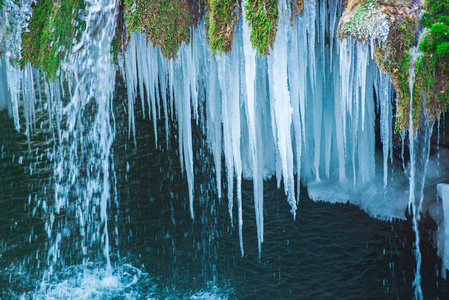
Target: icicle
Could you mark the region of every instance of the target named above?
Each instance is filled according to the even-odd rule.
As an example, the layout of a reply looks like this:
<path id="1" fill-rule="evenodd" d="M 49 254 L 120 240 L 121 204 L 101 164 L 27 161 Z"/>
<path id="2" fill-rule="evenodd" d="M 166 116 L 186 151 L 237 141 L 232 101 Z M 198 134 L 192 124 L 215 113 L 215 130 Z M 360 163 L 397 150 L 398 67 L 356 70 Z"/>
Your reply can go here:
<path id="1" fill-rule="evenodd" d="M 319 16 L 319 22 L 320 20 L 319 28 L 320 32 L 319 37 L 319 42 L 321 45 L 321 55 L 320 55 L 322 70 L 322 75 L 325 82 L 326 80 L 326 48 L 326 29 L 327 13 L 326 0 L 320 0 L 319 7 L 318 5 L 320 15 Z"/>
<path id="2" fill-rule="evenodd" d="M 223 147 L 225 159 L 227 181 L 228 199 L 228 205 L 230 218 L 232 223 L 233 194 L 234 180 L 233 181 L 234 173 L 234 162 L 232 154 L 232 134 L 230 115 L 228 102 L 230 101 L 228 98 L 228 94 L 226 86 L 227 74 L 226 70 L 228 57 L 221 56 L 217 58 L 218 66 L 218 75 L 219 83 L 221 91 L 221 99 L 223 130 Z"/>
<path id="3" fill-rule="evenodd" d="M 313 160 L 314 172 L 315 182 L 321 182 L 319 169 L 321 158 L 321 135 L 322 131 L 323 111 L 323 100 L 325 93 L 323 88 L 320 88 L 315 91 L 315 97 L 313 103 L 312 113 L 313 119 L 313 131 L 314 153 Z M 317 75 L 316 82 L 317 86 L 324 87 L 325 85 L 323 77 Z M 321 65 L 321 61 L 319 61 L 317 65 Z"/>
<path id="4" fill-rule="evenodd" d="M 367 75 L 368 53 L 369 50 L 367 44 L 357 43 L 357 68 L 358 66 L 357 75 L 357 86 L 361 86 L 361 90 L 360 97 L 361 95 L 360 104 L 361 102 L 362 132 L 365 128 L 365 105 L 366 107 L 365 98 L 367 81 L 366 79 Z"/>
<path id="5" fill-rule="evenodd" d="M 329 101 L 332 97 L 332 81 L 326 81 L 323 85 L 326 104 L 322 105 L 322 111 L 323 109 L 322 116 L 323 120 L 322 121 L 324 129 L 324 160 L 325 178 L 329 179 L 331 175 L 331 171 L 330 169 L 331 165 L 332 143 L 333 128 L 334 124 L 333 120 L 334 110 L 335 110 L 333 101 Z"/>
<path id="6" fill-rule="evenodd" d="M 340 2 L 335 3 L 337 4 L 332 4 L 337 6 L 337 9 L 333 10 L 330 11 L 329 30 L 328 32 L 329 36 L 330 47 L 328 48 L 330 49 L 329 54 L 330 58 L 329 59 L 330 63 L 328 64 L 333 67 L 333 54 L 334 46 L 335 34 L 337 31 L 338 19 L 340 15 L 339 13 L 340 7 Z M 332 72 L 333 68 L 331 67 L 330 71 Z"/>
<path id="7" fill-rule="evenodd" d="M 190 211 L 192 219 L 194 219 L 193 203 L 194 189 L 193 155 L 192 135 L 191 122 L 192 119 L 191 114 L 191 96 L 189 92 L 191 88 L 189 80 L 189 75 L 191 71 L 192 66 L 185 63 L 182 64 L 182 68 L 184 83 L 184 95 L 183 99 L 179 99 L 177 103 L 182 102 L 181 108 L 184 116 L 182 126 L 184 126 L 183 134 L 184 144 L 184 154 L 186 167 L 186 171 L 188 183 Z M 189 52 L 191 50 L 186 48 L 186 52 Z M 188 56 L 188 53 L 184 54 Z"/>
<path id="8" fill-rule="evenodd" d="M 222 114 L 220 96 L 220 90 L 218 85 L 217 72 L 217 66 L 215 60 L 210 60 L 210 71 L 208 83 L 207 93 L 207 135 L 210 149 L 211 148 L 214 159 L 215 171 L 216 178 L 217 192 L 219 199 L 222 197 L 221 180 L 221 175 L 222 171 L 221 167 L 222 151 L 222 127 L 221 116 Z"/>
<path id="9" fill-rule="evenodd" d="M 308 86 L 307 83 L 307 67 L 308 69 L 307 60 L 308 56 L 306 24 L 304 19 L 300 18 L 297 23 L 298 33 L 298 52 L 296 57 L 298 58 L 298 83 L 297 85 L 299 89 L 298 93 L 299 95 L 299 104 L 300 112 L 301 116 L 302 140 L 306 141 L 306 106 L 307 100 L 306 98 Z M 307 148 L 307 144 L 304 142 L 304 148 Z"/>
<path id="10" fill-rule="evenodd" d="M 14 125 L 16 130 L 20 133 L 21 125 L 20 127 L 19 109 L 20 91 L 20 87 L 21 71 L 17 68 L 11 65 L 8 58 L 6 60 L 7 78 L 9 93 L 11 97 L 12 108 L 12 112 L 14 120 Z"/>
<path id="11" fill-rule="evenodd" d="M 136 50 L 135 48 L 136 61 L 137 69 L 139 73 L 137 77 L 139 81 L 138 88 L 139 86 L 139 92 L 141 99 L 142 115 L 145 120 L 145 106 L 144 81 L 147 88 L 147 100 L 150 104 L 150 100 L 149 79 L 149 68 L 151 71 L 151 67 L 147 67 L 149 63 L 148 63 L 147 59 L 149 55 L 146 55 L 146 37 L 138 32 L 136 32 L 135 39 L 135 44 Z M 152 47 L 148 48 L 152 50 Z M 151 105 L 148 106 L 151 108 Z"/>
<path id="12" fill-rule="evenodd" d="M 342 131 L 343 134 L 342 139 L 344 147 L 346 147 L 346 138 L 347 114 L 352 115 L 352 110 L 351 101 L 352 101 L 350 92 L 350 76 L 352 64 L 352 40 L 349 38 L 344 40 L 340 44 L 339 56 L 340 54 L 340 62 L 339 66 L 341 79 L 337 84 L 340 90 L 340 105 L 341 109 Z"/>
<path id="13" fill-rule="evenodd" d="M 297 197 L 296 201 L 298 204 L 300 199 L 301 167 L 302 139 L 303 130 L 301 124 L 300 111 L 301 113 L 300 102 L 300 90 L 305 88 L 300 85 L 305 83 L 299 81 L 300 58 L 296 55 L 299 54 L 298 34 L 299 27 L 295 25 L 289 33 L 289 45 L 288 49 L 290 53 L 288 55 L 288 74 L 290 85 L 292 111 L 293 127 L 294 128 L 296 165 L 297 181 L 296 189 L 297 193 Z"/>
<path id="14" fill-rule="evenodd" d="M 383 156 L 383 171 L 384 193 L 384 197 L 386 197 L 386 193 L 388 181 L 388 157 L 392 155 L 391 146 L 392 148 L 392 98 L 391 100 L 392 91 L 389 74 L 383 74 L 379 69 L 377 72 L 377 77 L 376 92 L 378 103 L 380 103 L 380 128 L 382 144 Z"/>
<path id="15" fill-rule="evenodd" d="M 241 136 L 240 127 L 241 129 L 240 112 L 240 96 L 239 59 L 239 46 L 235 40 L 233 49 L 230 55 L 230 59 L 226 62 L 229 64 L 226 69 L 229 73 L 227 77 L 229 85 L 226 92 L 229 92 L 228 104 L 229 118 L 230 116 L 229 124 L 231 127 L 232 151 L 232 157 L 233 157 L 237 191 L 236 192 L 238 208 L 239 235 L 241 251 L 243 255 L 243 236 L 242 229 L 243 225 L 242 210 L 242 193 L 241 189 L 242 179 L 242 164 L 240 142 Z"/>
<path id="16" fill-rule="evenodd" d="M 339 42 L 334 35 L 341 7 L 332 5 L 325 0 L 319 1 L 306 0 L 304 12 L 292 28 L 289 23 L 290 13 L 284 0 L 279 2 L 279 19 L 277 36 L 272 53 L 268 58 L 257 56 L 249 41 L 250 28 L 245 21 L 238 22 L 234 36 L 234 44 L 231 53 L 213 58 L 205 45 L 205 29 L 200 26 L 192 32 L 190 46 L 182 45 L 179 51 L 177 61 L 167 61 L 149 45 L 143 45 L 144 37 L 136 33 L 131 39 L 125 59 L 128 86 L 131 90 L 129 97 L 130 113 L 136 96 L 138 79 L 141 94 L 144 85 L 149 111 L 154 122 L 161 117 L 161 106 L 164 110 L 167 140 L 169 133 L 168 116 L 178 121 L 179 153 L 182 171 L 186 170 L 189 187 L 190 209 L 193 217 L 193 176 L 192 119 L 204 126 L 208 145 L 213 156 L 218 198 L 222 197 L 222 154 L 226 173 L 228 208 L 232 223 L 233 219 L 234 188 L 238 207 L 239 239 L 243 255 L 241 200 L 241 176 L 253 179 L 255 209 L 259 251 L 263 240 L 263 178 L 276 174 L 278 186 L 282 183 L 293 213 L 299 200 L 301 179 L 308 186 L 315 184 L 323 186 L 338 181 L 344 193 L 349 194 L 361 188 L 361 184 L 368 184 L 374 175 L 374 106 L 372 90 L 374 68 L 368 47 L 349 39 Z M 386 155 L 391 154 L 391 134 L 386 133 L 382 140 L 387 142 Z M 133 46 L 139 48 L 137 57 L 133 57 Z M 353 183 L 352 187 L 346 183 L 351 175 Z M 377 86 L 389 86 L 387 80 Z M 134 118 L 130 116 L 130 127 L 134 125 Z M 338 173 L 332 172 L 333 166 L 338 166 Z M 293 178 L 295 169 L 297 174 L 296 186 Z M 392 97 L 381 97 L 378 90 L 378 99 Z M 206 114 L 205 120 L 197 120 Z M 385 129 L 391 133 L 391 126 Z M 161 97 L 158 92 L 158 80 Z M 384 116 L 391 118 L 391 113 Z M 330 47 L 325 46 L 329 40 Z"/>
<path id="17" fill-rule="evenodd" d="M 345 116 L 346 112 L 340 107 L 344 105 L 345 100 L 341 97 L 338 97 L 343 94 L 342 89 L 339 81 L 340 77 L 338 73 L 334 71 L 333 75 L 334 95 L 334 105 L 335 127 L 335 136 L 337 145 L 338 161 L 339 178 L 339 182 L 342 186 L 347 181 L 346 172 L 346 164 L 345 141 Z M 335 60 L 333 64 L 338 64 Z"/>
<path id="18" fill-rule="evenodd" d="M 23 71 L 22 79 L 21 81 L 22 85 L 21 87 L 23 103 L 24 110 L 24 114 L 26 125 L 26 133 L 29 151 L 31 152 L 30 141 L 30 136 L 32 131 L 34 127 L 35 114 L 34 110 L 35 102 L 35 96 L 33 74 L 32 69 L 30 64 L 28 63 Z"/>
<path id="19" fill-rule="evenodd" d="M 11 117 L 11 102 L 10 95 L 7 84 L 7 80 L 6 75 L 7 77 L 6 66 L 5 57 L 0 57 L 0 110 L 8 109 L 8 111 Z"/>
<path id="20" fill-rule="evenodd" d="M 253 178 L 254 200 L 255 212 L 257 229 L 258 241 L 259 257 L 261 252 L 261 245 L 263 241 L 263 179 L 261 175 L 259 156 L 259 151 L 256 132 L 257 131 L 256 122 L 255 86 L 256 72 L 256 51 L 252 46 L 250 42 L 250 28 L 246 21 L 246 8 L 243 11 L 243 19 L 245 20 L 243 23 L 243 47 L 245 59 L 245 77 L 246 91 L 247 93 L 245 98 L 246 102 L 245 106 L 248 123 L 250 153 L 253 170 Z M 245 0 L 244 0 L 241 6 L 245 7 Z M 241 251 L 243 256 L 243 245 L 241 245 Z"/>
<path id="21" fill-rule="evenodd" d="M 134 104 L 136 96 L 137 90 L 137 59 L 136 50 L 137 52 L 136 42 L 137 36 L 133 35 L 127 47 L 125 55 L 125 77 L 127 85 L 128 105 L 128 131 L 129 129 L 128 138 L 132 137 L 131 136 L 131 131 L 136 144 L 135 129 Z"/>
<path id="22" fill-rule="evenodd" d="M 273 98 L 270 99 L 273 108 L 276 132 L 277 146 L 277 150 L 280 155 L 280 160 L 282 168 L 282 175 L 284 183 L 284 187 L 289 203 L 292 207 L 291 211 L 294 217 L 296 216 L 296 203 L 294 187 L 293 166 L 293 156 L 291 135 L 290 131 L 292 122 L 292 109 L 290 101 L 290 93 L 288 88 L 287 59 L 287 38 L 290 27 L 289 22 L 289 10 L 288 12 L 286 1 L 281 1 L 279 5 L 278 28 L 276 41 L 274 45 L 272 54 L 268 58 L 269 62 L 270 74 L 272 78 Z"/>
<path id="23" fill-rule="evenodd" d="M 6 1 L 0 5 L 1 6 L 0 15 L 0 40 L 5 44 L 0 46 L 0 51 L 5 55 L 6 77 L 9 93 L 9 97 L 11 105 L 12 117 L 13 115 L 15 128 L 19 133 L 21 128 L 20 124 L 19 113 L 20 90 L 22 74 L 17 62 L 19 62 L 21 58 L 22 40 L 22 33 L 27 24 L 32 12 L 31 5 L 33 1 L 29 0 L 23 0 L 19 1 Z"/>
<path id="24" fill-rule="evenodd" d="M 197 121 L 199 117 L 198 110 L 198 89 L 197 85 L 198 73 L 199 61 L 196 56 L 199 55 L 198 47 L 202 46 L 198 41 L 198 39 L 195 33 L 191 27 L 191 37 L 192 43 L 190 43 L 191 51 L 186 55 L 189 66 L 191 66 L 189 75 L 191 90 L 190 88 L 192 102 L 193 112 L 193 119 Z"/>
<path id="25" fill-rule="evenodd" d="M 443 211 L 443 224 L 439 226 L 439 230 L 443 229 L 444 233 L 444 242 L 443 246 L 444 252 L 442 256 L 442 268 L 441 273 L 443 278 L 446 279 L 447 271 L 449 268 L 449 184 L 438 184 L 437 189 L 439 197 L 442 199 Z"/>
<path id="26" fill-rule="evenodd" d="M 315 0 L 304 0 L 304 10 L 306 26 L 307 31 L 308 49 L 308 59 L 309 57 L 308 65 L 310 72 L 309 71 L 310 79 L 310 85 L 312 88 L 312 97 L 313 99 L 316 89 L 316 68 L 315 63 L 316 57 L 315 53 L 316 41 L 316 15 L 317 5 Z"/>
<path id="27" fill-rule="evenodd" d="M 372 64 L 368 64 L 368 52 L 369 50 L 365 44 L 365 55 L 361 57 L 366 61 L 362 63 L 365 67 L 360 71 L 363 73 L 361 83 L 362 87 L 361 90 L 362 112 L 361 110 L 362 117 L 362 121 L 358 129 L 358 147 L 357 151 L 358 159 L 359 172 L 358 176 L 362 184 L 366 184 L 372 180 L 375 174 L 375 135 L 374 131 L 375 121 L 375 113 L 373 87 L 374 81 L 373 73 L 375 72 Z"/>

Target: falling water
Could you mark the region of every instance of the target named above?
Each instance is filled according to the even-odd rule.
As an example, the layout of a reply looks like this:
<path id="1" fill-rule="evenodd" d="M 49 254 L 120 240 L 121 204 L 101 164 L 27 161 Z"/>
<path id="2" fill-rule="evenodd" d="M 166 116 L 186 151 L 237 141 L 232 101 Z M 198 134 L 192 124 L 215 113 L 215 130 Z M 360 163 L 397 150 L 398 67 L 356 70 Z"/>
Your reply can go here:
<path id="1" fill-rule="evenodd" d="M 423 192 L 430 150 L 430 140 L 433 128 L 433 120 L 429 120 L 426 107 L 426 99 L 423 93 L 421 96 L 423 101 L 422 108 L 424 120 L 416 131 L 413 116 L 414 107 L 413 94 L 415 79 L 415 71 L 416 49 L 412 54 L 412 62 L 409 71 L 410 110 L 409 119 L 409 141 L 410 153 L 409 198 L 409 208 L 412 208 L 413 220 L 413 226 L 415 233 L 415 250 L 416 262 L 415 279 L 413 283 L 415 290 L 415 299 L 423 299 L 421 283 L 421 268 L 422 260 L 420 246 L 419 223 L 421 216 L 423 200 Z"/>
<path id="2" fill-rule="evenodd" d="M 57 268 L 63 267 L 67 255 L 77 249 L 81 255 L 84 266 L 93 258 L 87 254 L 92 249 L 101 249 L 102 257 L 96 259 L 104 259 L 106 271 L 111 272 L 110 252 L 107 209 L 111 204 L 111 175 L 113 171 L 110 164 L 111 158 L 111 148 L 114 137 L 114 118 L 111 108 L 111 104 L 115 81 L 115 70 L 110 52 L 110 47 L 115 31 L 115 15 L 117 2 L 105 0 L 86 1 L 85 29 L 62 65 L 63 75 L 60 79 L 46 85 L 45 94 L 51 110 L 52 124 L 57 124 L 55 132 L 56 143 L 54 151 L 54 169 L 55 189 L 54 202 L 42 204 L 46 215 L 46 229 L 50 245 L 47 258 L 48 266 L 42 285 L 43 290 Z M 80 241 L 70 245 L 71 249 L 61 246 L 68 239 Z M 74 224 L 66 221 L 73 218 L 79 233 L 74 228 Z M 75 255 L 75 261 L 80 258 Z"/>

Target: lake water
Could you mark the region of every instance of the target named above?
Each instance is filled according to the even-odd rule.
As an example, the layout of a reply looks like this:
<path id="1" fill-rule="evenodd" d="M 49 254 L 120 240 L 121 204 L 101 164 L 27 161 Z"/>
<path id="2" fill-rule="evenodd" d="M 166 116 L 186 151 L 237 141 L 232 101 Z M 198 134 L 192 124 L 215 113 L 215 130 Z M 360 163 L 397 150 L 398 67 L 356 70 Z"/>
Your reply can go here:
<path id="1" fill-rule="evenodd" d="M 245 255 L 241 256 L 238 233 L 237 208 L 234 204 L 234 219 L 229 219 L 227 199 L 218 200 L 212 160 L 208 154 L 200 125 L 194 127 L 195 171 L 195 220 L 190 219 L 187 183 L 180 166 L 176 134 L 172 133 L 168 141 L 164 139 L 164 122 L 160 121 L 159 145 L 155 148 L 152 122 L 143 119 L 140 110 L 136 109 L 136 144 L 128 134 L 124 87 L 118 84 L 115 102 L 116 134 L 113 150 L 114 173 L 111 180 L 116 186 L 112 194 L 118 201 L 111 201 L 108 212 L 111 252 L 112 272 L 107 272 L 100 254 L 102 249 L 92 249 L 83 258 L 78 249 L 77 228 L 71 228 L 72 217 L 69 211 L 58 219 L 74 232 L 61 245 L 62 264 L 49 280 L 42 280 L 46 267 L 46 253 L 50 245 L 44 227 L 42 201 L 53 202 L 53 136 L 47 129 L 46 118 L 38 113 L 37 129 L 31 138 L 30 153 L 25 135 L 15 132 L 13 122 L 4 111 L 0 113 L 0 269 L 0 299 L 30 298 L 41 299 L 183 299 L 398 299 L 412 299 L 415 262 L 413 250 L 414 235 L 410 221 L 388 223 L 372 219 L 357 207 L 347 204 L 314 203 L 307 196 L 307 191 L 303 188 L 295 221 L 290 212 L 290 207 L 282 190 L 278 190 L 275 178 L 264 182 L 264 244 L 259 258 L 253 200 L 252 182 L 244 181 L 242 186 L 243 206 L 243 236 Z M 449 284 L 439 276 L 441 265 L 428 237 L 432 235 L 432 225 L 423 225 L 423 250 L 422 286 L 425 299 L 446 299 L 449 295 Z"/>

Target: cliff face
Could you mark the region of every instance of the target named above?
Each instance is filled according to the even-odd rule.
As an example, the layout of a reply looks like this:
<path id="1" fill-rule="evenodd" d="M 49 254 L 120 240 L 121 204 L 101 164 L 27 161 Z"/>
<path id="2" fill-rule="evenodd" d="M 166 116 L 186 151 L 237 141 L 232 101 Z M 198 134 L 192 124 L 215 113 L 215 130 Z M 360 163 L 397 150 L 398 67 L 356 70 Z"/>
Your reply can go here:
<path id="1" fill-rule="evenodd" d="M 362 42 L 371 42 L 374 48 L 376 63 L 382 71 L 390 73 L 397 95 L 397 101 L 396 130 L 401 131 L 410 128 L 409 122 L 411 117 L 415 129 L 426 120 L 433 122 L 440 114 L 446 110 L 449 102 L 448 93 L 449 29 L 448 24 L 449 2 L 432 0 L 424 2 L 420 0 L 387 1 L 351 0 L 347 5 L 339 23 L 338 34 L 340 39 L 352 37 Z"/>

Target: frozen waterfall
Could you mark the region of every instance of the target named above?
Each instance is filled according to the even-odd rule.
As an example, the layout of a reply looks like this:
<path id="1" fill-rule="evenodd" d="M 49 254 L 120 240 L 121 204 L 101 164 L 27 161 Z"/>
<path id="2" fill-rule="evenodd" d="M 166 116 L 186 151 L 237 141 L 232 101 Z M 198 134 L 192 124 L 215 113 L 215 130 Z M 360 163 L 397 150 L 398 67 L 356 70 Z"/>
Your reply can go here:
<path id="1" fill-rule="evenodd" d="M 340 6 L 335 6 L 324 12 L 325 5 L 315 5 L 309 0 L 304 14 L 296 18 L 291 27 L 287 7 L 280 6 L 277 38 L 270 56 L 266 57 L 258 56 L 249 41 L 249 26 L 241 20 L 236 29 L 232 51 L 227 55 L 212 56 L 208 48 L 203 23 L 193 31 L 192 43 L 181 45 L 177 60 L 167 61 L 158 49 L 146 43 L 145 35 L 134 33 L 125 54 L 123 71 L 128 85 L 129 129 L 133 128 L 132 108 L 136 100 L 138 87 L 142 103 L 147 102 L 148 116 L 152 119 L 157 139 L 155 118 L 161 117 L 159 111 L 165 112 L 163 118 L 175 118 L 178 122 L 178 136 L 181 162 L 188 181 L 191 216 L 195 203 L 191 120 L 197 120 L 199 111 L 205 111 L 207 140 L 215 162 L 218 194 L 221 198 L 221 169 L 225 169 L 230 215 L 231 219 L 235 199 L 239 207 L 239 224 L 241 228 L 241 178 L 253 178 L 253 183 L 259 246 L 263 241 L 263 179 L 275 175 L 279 186 L 285 191 L 293 216 L 299 204 L 298 190 L 300 181 L 308 186 L 312 199 L 336 202 L 352 202 L 361 206 L 373 216 L 386 219 L 403 218 L 407 200 L 389 204 L 384 198 L 388 189 L 388 172 L 392 141 L 392 87 L 388 76 L 381 73 L 375 65 L 369 45 L 349 39 L 339 42 L 335 35 Z M 382 175 L 376 170 L 374 121 L 376 107 L 375 96 L 381 117 L 381 136 L 384 147 Z M 367 190 L 369 201 L 360 200 L 362 193 Z M 385 200 L 378 203 L 370 201 L 379 197 Z M 220 160 L 224 155 L 224 167 Z"/>
<path id="2" fill-rule="evenodd" d="M 136 32 L 131 35 L 126 51 L 119 59 L 119 69 L 127 85 L 128 136 L 136 143 L 134 107 L 139 97 L 144 117 L 152 122 L 156 146 L 159 140 L 157 120 L 165 121 L 165 136 L 175 135 L 178 139 L 180 164 L 187 181 L 191 217 L 195 220 L 195 177 L 193 136 L 198 126 L 203 126 L 209 151 L 215 165 L 216 189 L 219 198 L 227 198 L 230 220 L 238 219 L 240 250 L 244 255 L 242 204 L 242 179 L 252 179 L 259 251 L 261 254 L 264 234 L 264 211 L 263 180 L 275 175 L 278 187 L 284 191 L 294 219 L 301 206 L 299 194 L 301 184 L 307 187 L 310 198 L 316 201 L 352 203 L 360 207 L 373 217 L 386 220 L 404 219 L 407 205 L 412 204 L 416 216 L 421 210 L 430 136 L 411 134 L 410 184 L 402 169 L 393 167 L 393 89 L 389 75 L 381 73 L 374 62 L 372 45 L 359 43 L 351 38 L 340 41 L 336 38 L 337 24 L 342 9 L 340 5 L 327 5 L 329 1 L 306 0 L 303 14 L 290 21 L 289 9 L 284 1 L 280 1 L 277 37 L 269 56 L 259 56 L 249 42 L 251 27 L 241 17 L 235 29 L 232 51 L 228 54 L 212 55 L 207 44 L 204 20 L 192 30 L 190 43 L 181 45 L 176 60 L 166 60 L 159 49 L 148 43 L 144 34 Z M 51 245 L 48 256 L 49 276 L 58 262 L 61 241 L 71 233 L 64 223 L 57 220 L 62 211 L 70 211 L 75 217 L 81 236 L 79 250 L 85 255 L 94 244 L 99 245 L 109 268 L 109 239 L 107 209 L 112 205 L 112 145 L 115 134 L 112 100 L 116 75 L 109 49 L 115 30 L 116 1 L 86 0 L 86 28 L 62 65 L 60 78 L 53 82 L 46 82 L 40 72 L 27 65 L 22 70 L 10 62 L 20 54 L 20 42 L 0 60 L 0 109 L 8 109 L 17 130 L 27 135 L 29 141 L 35 126 L 37 104 L 46 108 L 56 143 L 53 155 L 55 192 L 51 203 L 41 202 L 40 206 L 47 216 L 45 225 Z M 30 11 L 24 10 L 3 13 L 19 14 L 19 23 L 9 38 L 19 37 Z M 375 116 L 379 116 L 382 154 L 376 153 Z M 445 217 L 448 211 L 446 187 L 440 187 Z M 449 263 L 448 249 L 442 259 L 446 268 Z M 176 132 L 170 132 L 169 122 L 177 122 Z M 431 135 L 432 124 L 428 124 L 427 134 Z M 445 218 L 444 228 L 449 228 Z"/>

